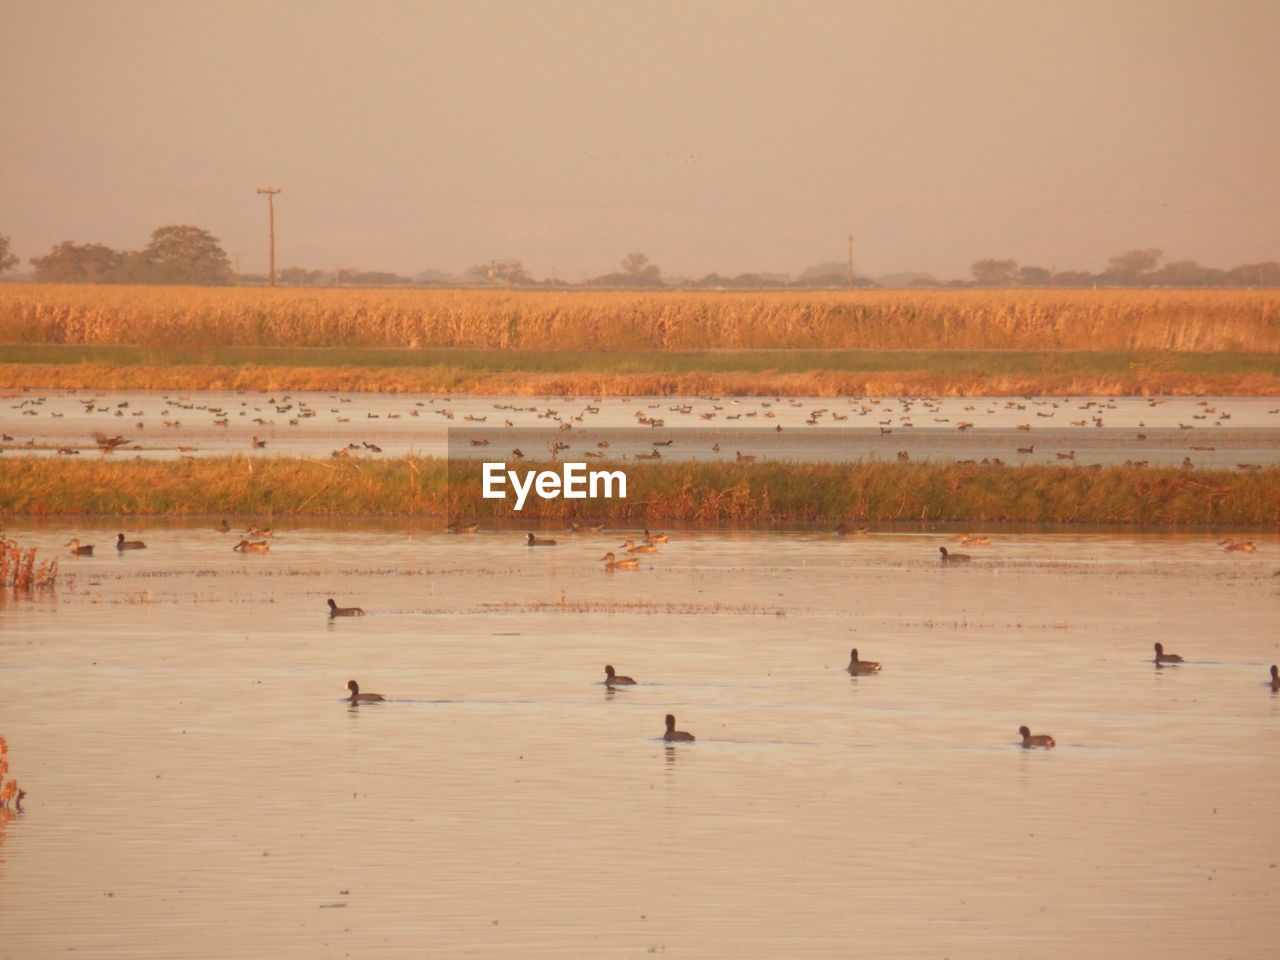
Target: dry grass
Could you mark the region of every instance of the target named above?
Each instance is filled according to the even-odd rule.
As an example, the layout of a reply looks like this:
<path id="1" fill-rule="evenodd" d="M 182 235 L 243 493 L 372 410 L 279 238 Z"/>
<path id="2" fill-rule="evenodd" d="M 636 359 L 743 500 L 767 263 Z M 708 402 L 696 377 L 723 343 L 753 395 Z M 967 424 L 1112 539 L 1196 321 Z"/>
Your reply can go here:
<path id="1" fill-rule="evenodd" d="M 239 457 L 170 462 L 24 458 L 7 460 L 0 481 L 0 515 L 73 514 L 272 517 L 290 516 L 471 518 L 484 522 L 520 520 L 566 523 L 572 519 L 623 525 L 699 522 L 763 525 L 778 523 L 833 523 L 838 520 L 1071 523 L 1272 525 L 1280 521 L 1280 467 L 1242 473 L 1123 467 L 995 466 L 922 463 L 801 464 L 665 463 L 627 466 L 629 499 L 597 501 L 585 510 L 579 502 L 531 500 L 519 516 L 505 502 L 479 498 L 479 463 L 432 460 L 323 461 L 290 459 L 254 460 Z"/>
<path id="2" fill-rule="evenodd" d="M 25 592 L 52 587 L 56 581 L 58 565 L 57 560 L 36 562 L 36 548 L 22 549 L 13 539 L 0 540 L 0 589 L 9 588 L 16 592 Z"/>
<path id="3" fill-rule="evenodd" d="M 26 792 L 21 790 L 16 780 L 7 778 L 9 768 L 7 740 L 0 735 L 0 826 L 12 818 L 13 813 L 21 810 L 21 804 Z"/>
<path id="4" fill-rule="evenodd" d="M 1280 351 L 1280 294 L 1275 291 L 1053 290 L 700 293 L 289 290 L 0 284 L 0 328 L 7 343 L 184 345 L 449 347 L 558 350 L 846 349 Z"/>

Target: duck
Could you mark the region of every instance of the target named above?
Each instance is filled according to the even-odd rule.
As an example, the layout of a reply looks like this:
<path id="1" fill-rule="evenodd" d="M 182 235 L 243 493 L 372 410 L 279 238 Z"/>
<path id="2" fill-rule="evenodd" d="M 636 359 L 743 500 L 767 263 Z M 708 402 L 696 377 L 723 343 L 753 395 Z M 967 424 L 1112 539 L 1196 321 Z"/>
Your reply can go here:
<path id="1" fill-rule="evenodd" d="M 864 675 L 873 673 L 881 670 L 881 663 L 872 661 L 860 661 L 857 648 L 851 649 L 851 657 L 850 662 L 847 668 L 848 672 L 855 675 Z"/>
<path id="2" fill-rule="evenodd" d="M 333 599 L 329 598 L 327 602 L 329 609 L 329 617 L 348 616 L 360 616 L 365 615 L 365 611 L 361 608 L 357 607 L 338 607 Z"/>
<path id="3" fill-rule="evenodd" d="M 527 534 L 527 546 L 531 547 L 548 545 L 556 545 L 557 541 L 554 539 L 538 538 L 531 532 Z"/>
<path id="4" fill-rule="evenodd" d="M 674 715 L 668 714 L 665 718 L 665 732 L 663 736 L 663 741 L 674 742 L 694 742 L 695 738 L 693 734 L 675 729 L 675 719 Z"/>
<path id="5" fill-rule="evenodd" d="M 967 562 L 971 560 L 971 556 L 967 554 L 949 553 L 946 547 L 939 547 L 942 563 L 953 562 Z"/>
<path id="6" fill-rule="evenodd" d="M 606 664 L 605 669 L 606 677 L 605 683 L 607 686 L 622 685 L 635 685 L 636 681 L 632 678 L 628 676 L 617 676 L 614 667 Z"/>
<path id="7" fill-rule="evenodd" d="M 1270 687 L 1273 692 L 1280 692 L 1280 669 L 1277 665 L 1273 664 L 1270 669 Z"/>
<path id="8" fill-rule="evenodd" d="M 986 546 L 990 545 L 991 541 L 989 536 L 976 536 L 966 533 L 961 537 L 959 542 L 963 545 L 976 546 Z"/>
<path id="9" fill-rule="evenodd" d="M 243 539 L 233 547 L 233 551 L 248 553 L 267 553 L 270 549 L 270 544 L 265 540 L 253 542 Z"/>
<path id="10" fill-rule="evenodd" d="M 253 526 L 244 532 L 247 537 L 260 538 L 269 538 L 273 537 L 273 528 L 261 528 Z"/>
<path id="11" fill-rule="evenodd" d="M 143 541 L 137 540 L 130 541 L 125 539 L 125 535 L 119 532 L 116 543 L 116 548 L 120 551 L 134 549 L 143 549 L 147 546 Z"/>
<path id="12" fill-rule="evenodd" d="M 215 529 L 216 532 L 224 533 L 229 532 L 230 528 L 228 521 L 224 518 L 222 521 Z"/>
<path id="13" fill-rule="evenodd" d="M 1046 748 L 1051 748 L 1055 747 L 1055 741 L 1053 737 L 1049 735 L 1031 735 L 1030 729 L 1025 725 L 1019 727 L 1019 732 L 1022 738 L 1021 746 L 1025 749 L 1030 749 L 1038 747 Z"/>
<path id="14" fill-rule="evenodd" d="M 461 533 L 473 534 L 478 532 L 479 528 L 479 524 L 467 525 L 463 525 L 457 522 L 449 524 L 446 528 L 447 532 L 456 534 Z"/>
<path id="15" fill-rule="evenodd" d="M 1155 655 L 1154 662 L 1158 664 L 1167 663 L 1179 663 L 1183 662 L 1183 657 L 1176 654 L 1165 654 L 1162 643 L 1156 642 L 1154 646 Z"/>
<path id="16" fill-rule="evenodd" d="M 367 702 L 380 702 L 385 701 L 385 697 L 377 693 L 360 693 L 358 683 L 354 680 L 349 680 L 347 684 L 347 689 L 351 692 L 350 699 L 350 703 Z"/>
<path id="17" fill-rule="evenodd" d="M 629 558 L 621 560 L 616 560 L 614 552 L 610 552 L 600 559 L 605 563 L 605 570 L 623 569 L 630 570 L 638 569 L 639 565 L 639 558 Z"/>
<path id="18" fill-rule="evenodd" d="M 1229 538 L 1221 542 L 1223 549 L 1228 552 L 1244 552 L 1251 553 L 1256 551 L 1256 546 L 1253 541 L 1237 542 Z"/>
<path id="19" fill-rule="evenodd" d="M 653 544 L 641 544 L 637 545 L 634 540 L 628 539 L 622 546 L 629 553 L 657 553 L 657 546 Z"/>
<path id="20" fill-rule="evenodd" d="M 74 556 L 93 556 L 94 545 L 81 545 L 79 540 L 74 538 L 64 545 L 71 547 L 71 554 Z"/>
<path id="21" fill-rule="evenodd" d="M 604 524 L 590 525 L 592 524 L 583 525 L 575 522 L 571 522 L 570 531 L 577 533 L 585 532 L 596 533 L 603 532 L 604 528 Z"/>
<path id="22" fill-rule="evenodd" d="M 647 527 L 645 528 L 643 538 L 646 543 L 653 544 L 666 543 L 670 540 L 667 535 L 662 533 L 656 534 L 651 534 Z"/>

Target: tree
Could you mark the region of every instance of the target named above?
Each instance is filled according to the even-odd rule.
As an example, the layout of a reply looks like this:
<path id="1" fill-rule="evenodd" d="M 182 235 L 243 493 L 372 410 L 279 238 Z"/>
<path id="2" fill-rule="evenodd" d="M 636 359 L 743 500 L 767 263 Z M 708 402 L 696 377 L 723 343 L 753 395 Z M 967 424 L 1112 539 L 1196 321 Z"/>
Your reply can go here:
<path id="1" fill-rule="evenodd" d="M 1245 286 L 1268 287 L 1280 287 L 1280 263 L 1273 260 L 1259 263 L 1240 265 L 1229 271 L 1228 276 L 1232 282 Z"/>
<path id="2" fill-rule="evenodd" d="M 166 284 L 218 285 L 230 283 L 233 279 L 230 263 L 217 238 L 207 231 L 191 225 L 173 225 L 159 228 L 152 233 L 150 244 L 141 252 L 146 282 Z"/>
<path id="3" fill-rule="evenodd" d="M 468 269 L 467 275 L 480 282 L 494 284 L 499 282 L 508 286 L 529 284 L 533 281 L 520 260 L 508 259 L 506 260 L 493 260 L 486 264 L 477 265 Z"/>
<path id="4" fill-rule="evenodd" d="M 971 271 L 976 283 L 985 286 L 1005 286 L 1012 285 L 1018 277 L 1018 266 L 1015 260 L 986 258 L 972 264 Z"/>
<path id="5" fill-rule="evenodd" d="M 1137 280 L 1143 274 L 1154 270 L 1163 258 L 1163 251 L 1156 248 L 1133 249 L 1110 257 L 1106 273 L 1115 278 L 1131 282 Z"/>
<path id="6" fill-rule="evenodd" d="M 1018 272 L 1018 281 L 1021 286 L 1050 286 L 1053 282 L 1053 276 L 1050 270 L 1046 268 L 1033 266 L 1023 266 Z"/>
<path id="7" fill-rule="evenodd" d="M 634 280 L 648 284 L 660 280 L 660 270 L 656 265 L 651 263 L 645 254 L 638 252 L 631 252 L 621 262 L 623 273 Z"/>
<path id="8" fill-rule="evenodd" d="M 65 241 L 54 246 L 47 255 L 30 259 L 35 271 L 35 279 L 39 282 L 64 283 L 107 283 L 120 282 L 120 272 L 124 255 L 101 243 L 77 244 L 71 241 Z"/>
<path id="9" fill-rule="evenodd" d="M 6 235 L 0 234 L 0 273 L 6 272 L 18 264 L 18 257 L 11 253 L 10 238 Z"/>

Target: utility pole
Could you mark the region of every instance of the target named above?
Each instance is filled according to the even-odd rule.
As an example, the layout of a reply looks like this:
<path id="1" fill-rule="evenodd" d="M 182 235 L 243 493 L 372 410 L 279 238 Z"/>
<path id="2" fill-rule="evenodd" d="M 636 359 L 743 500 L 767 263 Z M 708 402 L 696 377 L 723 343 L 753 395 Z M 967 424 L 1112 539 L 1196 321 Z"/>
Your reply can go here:
<path id="1" fill-rule="evenodd" d="M 271 287 L 276 287 L 275 248 L 274 221 L 274 196 L 282 192 L 278 187 L 257 188 L 257 194 L 264 194 L 268 195 L 269 217 L 269 274 Z"/>
<path id="2" fill-rule="evenodd" d="M 855 282 L 853 255 L 853 246 L 854 238 L 851 232 L 848 236 L 848 260 L 849 286 L 854 288 Z"/>

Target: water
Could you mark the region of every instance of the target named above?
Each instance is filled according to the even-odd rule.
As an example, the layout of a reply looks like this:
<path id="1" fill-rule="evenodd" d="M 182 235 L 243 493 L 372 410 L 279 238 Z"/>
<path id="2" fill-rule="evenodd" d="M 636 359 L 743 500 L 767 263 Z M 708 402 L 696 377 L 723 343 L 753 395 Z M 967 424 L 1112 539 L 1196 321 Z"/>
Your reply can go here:
<path id="1" fill-rule="evenodd" d="M 569 443 L 563 457 L 599 452 L 603 440 L 612 459 L 626 459 L 658 449 L 663 459 L 734 460 L 738 452 L 764 459 L 847 462 L 878 459 L 975 460 L 998 458 L 1010 464 L 1064 463 L 1058 454 L 1075 455 L 1071 463 L 1114 465 L 1130 460 L 1181 467 L 1188 456 L 1194 466 L 1227 469 L 1280 463 L 1280 402 L 1275 398 L 808 398 L 786 397 L 722 398 L 445 397 L 422 395 L 214 392 L 31 391 L 4 396 L 0 410 L 0 451 L 18 455 L 99 457 L 95 434 L 123 439 L 116 456 L 163 458 L 230 455 L 331 457 L 337 451 L 356 457 L 422 455 L 506 456 L 516 446 L 532 457 L 545 457 L 552 442 Z M 472 448 L 470 439 L 489 439 L 491 446 Z"/>
<path id="2" fill-rule="evenodd" d="M 153 524 L 141 530 L 149 549 L 118 555 L 108 544 L 115 529 L 20 522 L 8 535 L 56 554 L 71 536 L 100 544 L 93 560 L 66 560 L 56 595 L 0 603 L 0 728 L 28 797 L 23 815 L 0 828 L 0 957 L 386 956 L 575 957 L 667 955 L 757 957 L 1271 957 L 1280 927 L 1280 823 L 1275 819 L 1280 700 L 1263 682 L 1280 653 L 1276 535 L 1259 536 L 1257 554 L 1224 554 L 1209 535 L 1001 534 L 967 566 L 942 567 L 933 559 L 955 534 L 892 532 L 841 540 L 824 534 L 678 533 L 636 572 L 604 573 L 597 559 L 632 534 L 558 535 L 558 546 L 528 550 L 517 531 L 458 536 L 388 524 L 301 527 L 279 531 L 269 555 L 244 557 L 208 525 Z M 1015 744 L 1020 723 L 1058 738 L 1055 751 L 1024 751 Z M 853 645 L 885 669 L 856 680 L 843 671 Z M 343 701 L 348 678 L 390 700 L 353 707 Z M 667 746 L 659 740 L 668 711 L 698 742 Z M 605 662 L 641 682 L 612 694 L 600 686 Z M 1149 660 L 1156 639 L 1190 662 L 1158 670 Z M 364 618 L 327 619 L 327 597 L 368 609 Z"/>

